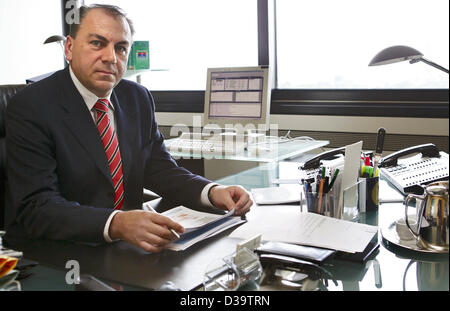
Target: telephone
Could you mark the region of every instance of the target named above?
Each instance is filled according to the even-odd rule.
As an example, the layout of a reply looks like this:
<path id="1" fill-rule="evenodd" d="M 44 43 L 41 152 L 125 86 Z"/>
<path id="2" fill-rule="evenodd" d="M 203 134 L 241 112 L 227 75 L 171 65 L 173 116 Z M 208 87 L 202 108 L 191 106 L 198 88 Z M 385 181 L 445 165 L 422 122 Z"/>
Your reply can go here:
<path id="1" fill-rule="evenodd" d="M 274 254 L 262 254 L 259 256 L 261 264 L 265 268 L 266 277 L 273 277 L 278 269 L 302 273 L 307 274 L 310 279 L 315 280 L 325 278 L 334 280 L 333 275 L 329 271 L 322 267 L 318 265 L 311 262 L 292 257 Z"/>
<path id="2" fill-rule="evenodd" d="M 323 152 L 317 155 L 316 155 L 309 159 L 301 166 L 299 168 L 303 174 L 302 179 L 307 180 L 311 180 L 315 178 L 319 172 L 320 165 L 325 165 L 328 169 L 331 167 L 337 168 L 338 167 L 343 166 L 344 162 L 345 151 L 345 147 L 338 148 Z"/>
<path id="3" fill-rule="evenodd" d="M 380 160 L 379 167 L 383 176 L 404 194 L 410 193 L 423 194 L 423 189 L 422 185 L 437 181 L 449 179 L 449 155 L 444 152 L 439 152 L 436 146 L 432 143 L 414 146 L 396 152 L 385 157 Z M 414 155 L 407 158 L 400 158 L 414 154 Z"/>

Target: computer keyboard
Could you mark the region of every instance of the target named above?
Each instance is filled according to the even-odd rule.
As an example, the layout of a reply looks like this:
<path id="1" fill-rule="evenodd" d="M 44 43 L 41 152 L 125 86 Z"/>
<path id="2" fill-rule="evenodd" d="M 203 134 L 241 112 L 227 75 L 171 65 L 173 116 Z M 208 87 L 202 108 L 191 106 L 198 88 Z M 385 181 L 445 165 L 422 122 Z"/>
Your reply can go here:
<path id="1" fill-rule="evenodd" d="M 229 135 L 226 133 L 220 135 L 204 136 L 200 134 L 182 133 L 178 138 L 167 140 L 166 146 L 170 153 L 183 153 L 205 155 L 236 155 L 259 156 L 266 155 L 274 150 L 277 150 L 278 145 L 284 142 L 291 141 L 294 139 L 269 138 L 258 136 L 253 137 Z"/>
<path id="2" fill-rule="evenodd" d="M 232 154 L 236 152 L 236 149 L 233 143 L 229 143 L 225 144 L 222 140 L 200 139 L 188 139 L 178 138 L 172 140 L 168 143 L 165 144 L 170 152 L 195 153 L 202 153 L 215 154 L 230 153 Z"/>

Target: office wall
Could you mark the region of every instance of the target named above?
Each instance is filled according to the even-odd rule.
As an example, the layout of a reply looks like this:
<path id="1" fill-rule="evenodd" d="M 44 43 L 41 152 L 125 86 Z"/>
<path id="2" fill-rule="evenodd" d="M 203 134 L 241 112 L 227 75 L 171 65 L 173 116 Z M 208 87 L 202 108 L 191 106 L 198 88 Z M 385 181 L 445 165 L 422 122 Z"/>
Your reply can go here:
<path id="1" fill-rule="evenodd" d="M 62 33 L 61 18 L 61 9 L 60 0 L 31 1 L 29 0 L 0 0 L 0 37 L 2 42 L 0 52 L 0 84 L 16 84 L 25 83 L 26 79 L 63 68 L 63 56 L 61 48 L 57 43 L 43 45 L 44 40 L 52 35 L 59 35 Z"/>

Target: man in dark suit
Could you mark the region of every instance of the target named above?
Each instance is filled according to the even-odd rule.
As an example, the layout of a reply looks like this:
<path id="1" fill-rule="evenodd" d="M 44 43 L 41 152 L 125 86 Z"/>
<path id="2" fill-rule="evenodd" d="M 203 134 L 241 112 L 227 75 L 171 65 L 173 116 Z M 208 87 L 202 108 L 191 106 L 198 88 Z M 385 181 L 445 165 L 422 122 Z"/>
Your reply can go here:
<path id="1" fill-rule="evenodd" d="M 7 110 L 6 138 L 9 184 L 11 199 L 6 213 L 8 234 L 36 238 L 45 238 L 89 242 L 102 242 L 123 239 L 147 251 L 156 252 L 176 238 L 171 229 L 181 234 L 184 230 L 181 225 L 162 215 L 141 210 L 143 187 L 148 188 L 177 203 L 189 206 L 214 206 L 227 210 L 235 209 L 237 214 L 244 215 L 252 204 L 249 194 L 240 186 L 227 187 L 215 184 L 178 166 L 167 151 L 155 120 L 153 99 L 147 89 L 135 83 L 121 79 L 125 71 L 130 48 L 132 44 L 133 27 L 131 22 L 119 8 L 111 6 L 83 7 L 80 11 L 80 24 L 73 26 L 65 44 L 65 54 L 70 66 L 41 81 L 29 86 L 13 99 Z"/>

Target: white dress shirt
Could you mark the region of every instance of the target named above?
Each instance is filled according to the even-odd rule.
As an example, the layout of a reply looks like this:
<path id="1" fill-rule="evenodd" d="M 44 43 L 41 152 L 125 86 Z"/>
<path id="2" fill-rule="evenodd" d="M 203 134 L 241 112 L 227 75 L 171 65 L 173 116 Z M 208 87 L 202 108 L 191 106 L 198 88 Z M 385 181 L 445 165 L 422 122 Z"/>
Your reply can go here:
<path id="1" fill-rule="evenodd" d="M 84 100 L 85 103 L 92 116 L 94 123 L 96 119 L 95 111 L 92 110 L 96 102 L 100 99 L 107 99 L 110 103 L 112 109 L 109 109 L 108 114 L 110 120 L 114 130 L 116 126 L 114 115 L 114 106 L 110 99 L 112 91 L 105 97 L 100 98 L 86 88 L 78 79 L 73 72 L 71 66 L 69 66 L 70 75 L 73 81 L 76 88 L 79 92 Z M 208 198 L 208 194 L 209 190 L 212 186 L 217 185 L 216 183 L 210 183 L 204 187 L 201 193 L 200 200 L 201 204 L 206 206 L 213 207 L 213 205 Z M 115 210 L 108 218 L 104 228 L 103 235 L 107 242 L 114 242 L 109 236 L 109 227 L 112 220 L 115 214 L 123 211 Z"/>

